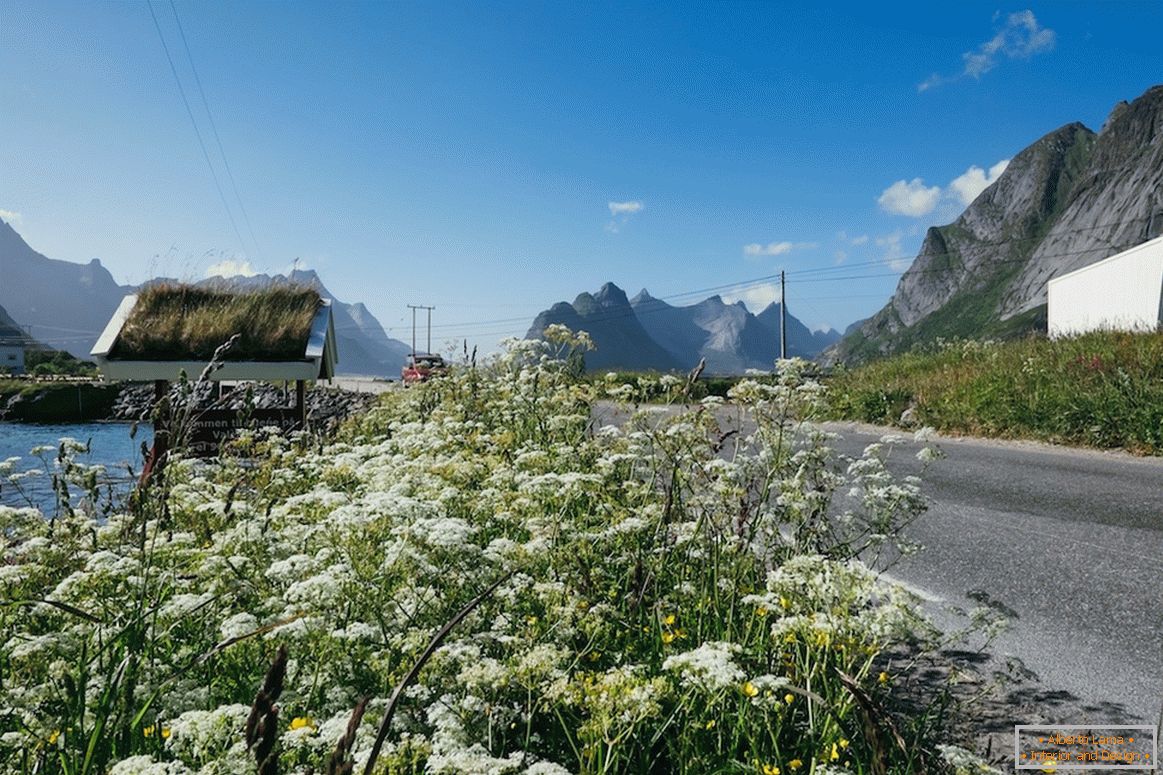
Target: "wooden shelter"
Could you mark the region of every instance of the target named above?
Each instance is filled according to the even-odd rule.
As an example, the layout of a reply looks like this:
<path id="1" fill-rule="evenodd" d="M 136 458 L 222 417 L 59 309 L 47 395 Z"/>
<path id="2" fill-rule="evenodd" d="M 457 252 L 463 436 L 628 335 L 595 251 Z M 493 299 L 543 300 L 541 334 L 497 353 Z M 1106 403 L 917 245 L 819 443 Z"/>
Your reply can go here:
<path id="1" fill-rule="evenodd" d="M 216 408 L 194 412 L 194 426 L 187 437 L 195 454 L 216 454 L 219 443 L 242 424 L 243 420 L 287 428 L 303 427 L 306 421 L 305 382 L 333 378 L 338 357 L 330 300 L 321 298 L 312 288 L 278 287 L 236 292 L 185 285 L 156 285 L 124 298 L 91 351 L 102 375 L 108 379 L 154 383 L 159 402 L 168 392 L 169 384 L 185 374 L 189 380 L 238 381 L 295 382 L 297 398 L 293 407 L 253 410 L 242 416 L 237 412 Z"/>

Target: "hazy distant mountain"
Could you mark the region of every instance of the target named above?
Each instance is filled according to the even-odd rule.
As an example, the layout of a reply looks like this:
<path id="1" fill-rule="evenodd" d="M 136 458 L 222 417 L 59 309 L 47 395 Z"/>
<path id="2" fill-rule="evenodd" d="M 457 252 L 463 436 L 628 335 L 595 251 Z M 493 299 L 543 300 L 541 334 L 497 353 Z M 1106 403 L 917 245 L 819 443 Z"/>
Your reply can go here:
<path id="1" fill-rule="evenodd" d="M 596 294 L 580 293 L 571 305 L 562 301 L 535 317 L 527 335 L 528 339 L 538 337 L 550 324 L 564 324 L 574 331 L 586 330 L 594 340 L 598 349 L 586 354 L 587 369 L 595 370 L 618 369 L 636 369 L 665 371 L 692 368 L 696 363 L 688 364 L 675 358 L 654 340 L 641 325 L 624 292 L 612 283 L 606 283 Z"/>
<path id="2" fill-rule="evenodd" d="M 89 351 L 124 296 L 135 291 L 133 286 L 119 286 L 97 258 L 85 265 L 50 259 L 32 249 L 11 226 L 0 220 L 0 303 L 15 322 L 30 327 L 33 338 L 49 346 L 67 351 L 82 359 L 89 359 Z M 241 288 L 281 282 L 298 282 L 314 286 L 324 297 L 333 299 L 333 310 L 339 354 L 338 373 L 397 377 L 410 348 L 403 343 L 388 337 L 378 321 L 363 304 L 347 304 L 334 299 L 314 271 L 295 271 L 288 277 L 281 275 L 207 279 L 201 282 Z"/>
<path id="3" fill-rule="evenodd" d="M 0 345 L 20 345 L 29 346 L 35 343 L 20 326 L 11 318 L 3 307 L 0 307 Z"/>
<path id="4" fill-rule="evenodd" d="M 738 374 L 750 369 L 769 370 L 779 356 L 780 338 L 780 303 L 771 303 L 757 315 L 750 313 L 742 302 L 727 304 L 717 295 L 693 305 L 676 307 L 653 297 L 644 289 L 630 302 L 647 332 L 674 355 L 685 360 L 706 358 L 708 373 Z M 838 339 L 840 335 L 834 331 L 814 333 L 789 312 L 787 319 L 787 355 L 810 358 Z"/>
<path id="5" fill-rule="evenodd" d="M 539 336 L 550 323 L 558 323 L 589 332 L 598 348 L 586 356 L 587 367 L 594 370 L 614 368 L 657 370 L 690 370 L 702 359 L 706 360 L 708 373 L 738 374 L 750 369 L 770 369 L 779 354 L 779 304 L 772 304 L 757 316 L 750 313 L 742 303 L 727 304 L 717 295 L 694 305 L 674 306 L 653 297 L 644 289 L 630 301 L 616 285 L 607 282 L 596 295 L 580 294 L 572 305 L 562 302 L 539 314 L 530 328 L 528 336 Z M 839 338 L 836 331 L 815 334 L 789 314 L 788 319 L 788 355 L 812 356 Z"/>
<path id="6" fill-rule="evenodd" d="M 30 328 L 33 337 L 43 343 L 87 360 L 90 349 L 115 309 L 129 289 L 119 286 L 97 258 L 82 264 L 50 259 L 32 249 L 10 225 L 0 220 L 0 304 L 17 323 Z"/>
<path id="7" fill-rule="evenodd" d="M 886 307 L 848 333 L 826 357 L 855 363 L 943 337 L 996 338 L 1046 330 L 1046 281 L 1163 234 L 1163 86 L 1155 86 L 1131 103 L 1119 102 L 1098 134 L 1079 123 L 1071 123 L 1047 134 L 1016 155 L 998 180 L 982 192 L 952 224 L 929 228 L 917 258 L 903 275 Z"/>

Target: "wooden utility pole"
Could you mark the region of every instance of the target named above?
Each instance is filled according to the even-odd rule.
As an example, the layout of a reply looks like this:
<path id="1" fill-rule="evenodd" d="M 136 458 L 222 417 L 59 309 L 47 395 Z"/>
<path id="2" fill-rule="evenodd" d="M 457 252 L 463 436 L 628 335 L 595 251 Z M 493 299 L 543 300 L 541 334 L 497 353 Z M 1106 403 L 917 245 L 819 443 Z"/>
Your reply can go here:
<path id="1" fill-rule="evenodd" d="M 780 302 L 780 356 L 781 360 L 787 358 L 786 325 L 786 304 L 785 273 L 782 269 L 780 275 L 780 285 L 781 289 Z"/>
<path id="2" fill-rule="evenodd" d="M 416 305 L 409 304 L 408 306 L 412 311 L 412 354 L 416 355 L 416 310 L 421 309 L 428 310 L 428 320 L 427 343 L 428 348 L 427 353 L 431 355 L 431 316 L 432 312 L 435 308 L 434 306 Z"/>

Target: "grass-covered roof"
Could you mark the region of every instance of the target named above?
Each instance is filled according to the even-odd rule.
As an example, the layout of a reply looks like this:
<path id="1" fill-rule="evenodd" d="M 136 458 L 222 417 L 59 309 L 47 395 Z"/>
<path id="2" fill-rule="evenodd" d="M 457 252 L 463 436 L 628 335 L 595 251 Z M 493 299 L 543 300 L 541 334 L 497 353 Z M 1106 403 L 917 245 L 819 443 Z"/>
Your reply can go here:
<path id="1" fill-rule="evenodd" d="M 226 361 L 286 361 L 303 359 L 313 321 L 322 301 L 316 290 L 302 286 L 277 286 L 242 292 L 236 292 L 179 284 L 159 284 L 142 290 L 108 357 L 124 360 L 210 360 L 218 347 L 238 333 L 240 339 L 223 355 Z"/>

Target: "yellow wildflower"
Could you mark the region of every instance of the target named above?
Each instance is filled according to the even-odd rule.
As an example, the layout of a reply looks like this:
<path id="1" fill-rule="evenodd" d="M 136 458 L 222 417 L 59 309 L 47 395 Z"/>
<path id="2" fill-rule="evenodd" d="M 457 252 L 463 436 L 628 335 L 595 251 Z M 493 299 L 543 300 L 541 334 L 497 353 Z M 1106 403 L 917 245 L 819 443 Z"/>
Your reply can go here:
<path id="1" fill-rule="evenodd" d="M 790 602 L 788 598 L 784 596 L 780 596 L 779 603 L 782 608 L 786 610 L 790 608 Z"/>
<path id="2" fill-rule="evenodd" d="M 47 740 L 49 745 L 55 745 L 60 736 L 60 730 L 54 730 L 49 736 Z"/>
<path id="3" fill-rule="evenodd" d="M 794 696 L 791 692 L 784 695 L 784 700 L 786 704 L 792 704 L 794 700 Z"/>
<path id="4" fill-rule="evenodd" d="M 711 719 L 706 722 L 705 727 L 706 730 L 712 730 L 716 726 L 717 722 L 715 719 Z"/>
<path id="5" fill-rule="evenodd" d="M 889 682 L 889 675 L 884 671 L 880 671 L 877 681 L 881 684 L 885 684 Z"/>
<path id="6" fill-rule="evenodd" d="M 152 737 L 156 730 L 156 725 L 150 725 L 143 728 L 142 732 L 144 737 Z"/>
<path id="7" fill-rule="evenodd" d="M 295 730 L 307 727 L 315 730 L 315 724 L 312 718 L 304 716 L 305 717 L 295 717 L 290 724 L 290 729 Z"/>
<path id="8" fill-rule="evenodd" d="M 835 761 L 839 759 L 839 754 L 837 744 L 833 743 L 831 748 L 830 757 L 829 757 L 831 761 Z"/>
<path id="9" fill-rule="evenodd" d="M 797 758 L 792 760 L 788 764 L 789 768 L 794 771 L 800 769 L 803 765 L 803 761 Z"/>
<path id="10" fill-rule="evenodd" d="M 663 632 L 661 637 L 664 644 L 668 644 L 672 642 L 675 638 L 675 634 L 669 631 L 665 631 L 667 632 Z"/>
<path id="11" fill-rule="evenodd" d="M 748 697 L 755 697 L 759 692 L 758 688 L 752 683 L 749 681 L 742 686 L 742 690 L 744 694 Z"/>
<path id="12" fill-rule="evenodd" d="M 850 743 L 848 739 L 841 738 L 839 742 L 839 747 L 842 749 L 847 749 Z"/>
<path id="13" fill-rule="evenodd" d="M 670 626 L 674 624 L 676 620 L 676 616 L 673 614 L 669 614 L 663 618 L 663 625 Z"/>
<path id="14" fill-rule="evenodd" d="M 780 768 L 777 766 L 769 764 L 765 764 L 762 769 L 763 775 L 780 775 Z"/>
<path id="15" fill-rule="evenodd" d="M 760 617 L 765 617 L 768 613 L 768 608 L 761 606 L 756 609 L 756 615 Z"/>

